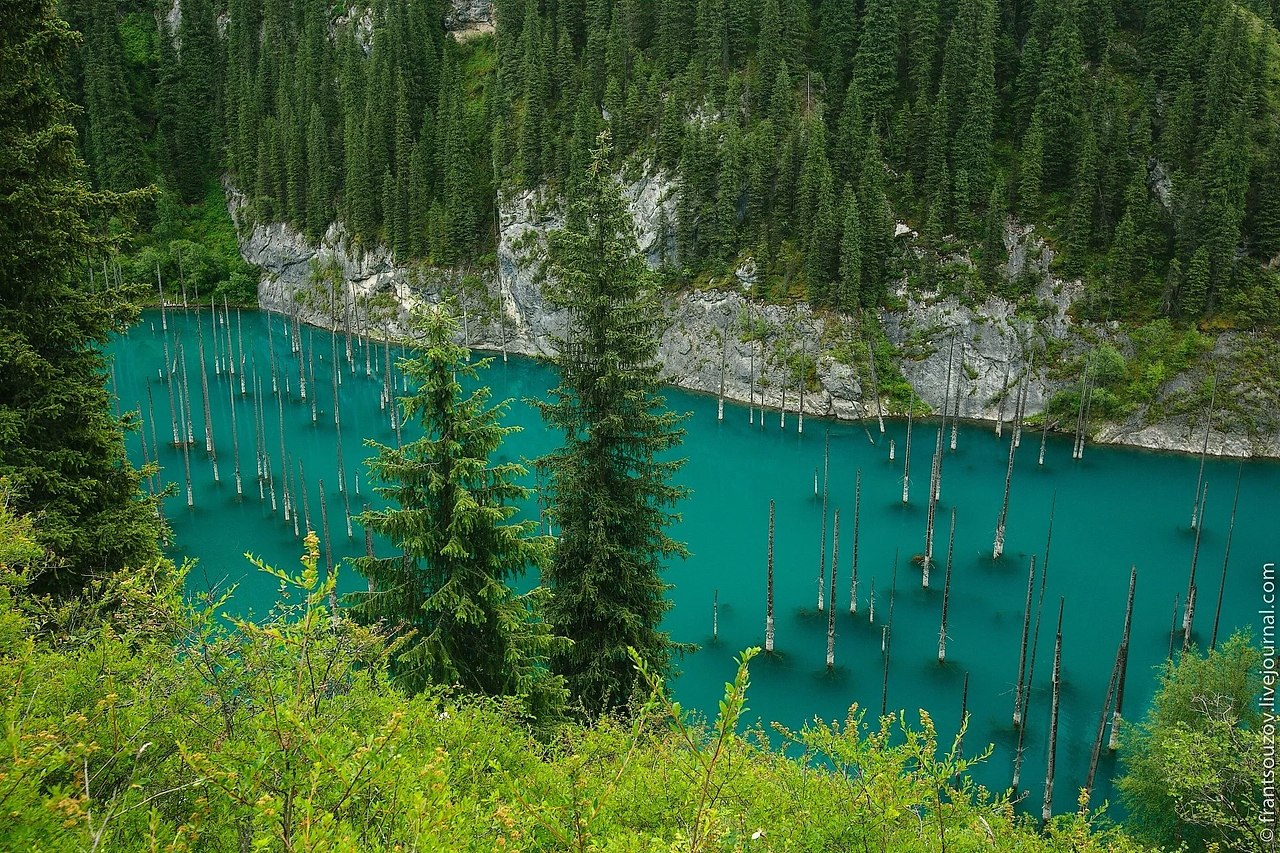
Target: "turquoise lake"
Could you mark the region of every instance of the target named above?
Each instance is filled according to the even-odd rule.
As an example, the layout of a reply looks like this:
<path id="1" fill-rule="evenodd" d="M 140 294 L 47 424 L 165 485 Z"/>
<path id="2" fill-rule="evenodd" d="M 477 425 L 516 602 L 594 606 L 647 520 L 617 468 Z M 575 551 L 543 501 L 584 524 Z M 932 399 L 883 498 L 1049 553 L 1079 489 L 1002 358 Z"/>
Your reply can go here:
<path id="1" fill-rule="evenodd" d="M 1018 735 L 1012 720 L 1030 557 L 1043 564 L 1051 505 L 1057 497 L 1051 555 L 1026 733 L 1022 785 L 1026 807 L 1039 813 L 1045 771 L 1056 609 L 1065 596 L 1055 812 L 1071 811 L 1084 779 L 1121 632 L 1131 565 L 1139 570 L 1123 711 L 1131 721 L 1145 714 L 1168 651 L 1175 595 L 1185 596 L 1197 532 L 1189 526 L 1201 461 L 1197 457 L 1088 445 L 1083 460 L 1072 460 L 1070 437 L 1049 436 L 1044 466 L 1037 465 L 1041 434 L 1027 431 L 1016 454 L 1004 556 L 992 560 L 992 541 L 1001 505 L 1011 429 L 998 439 L 990 426 L 961 425 L 956 452 L 944 450 L 932 585 L 926 590 L 911 558 L 924 550 L 928 484 L 938 422 L 926 419 L 913 425 L 910 503 L 901 502 L 906 422 L 843 423 L 807 417 L 799 435 L 794 413 L 767 412 L 764 429 L 745 406 L 728 404 L 719 423 L 715 398 L 669 389 L 668 406 L 689 413 L 680 481 L 692 490 L 674 537 L 687 542 L 692 556 L 668 567 L 673 605 L 665 622 L 674 639 L 702 646 L 683 660 L 672 690 L 684 705 L 713 713 L 738 651 L 764 642 L 767 526 L 770 500 L 776 501 L 775 570 L 776 653 L 753 662 L 748 716 L 796 727 L 813 718 L 842 719 L 856 702 L 873 722 L 882 705 L 882 634 L 895 581 L 887 708 L 931 712 L 945 747 L 959 725 L 962 684 L 969 675 L 967 754 L 993 743 L 994 754 L 972 774 L 990 789 L 1008 788 Z M 365 552 L 364 532 L 354 522 L 350 539 L 339 490 L 332 364 L 338 356 L 342 382 L 338 390 L 348 502 L 353 515 L 374 499 L 365 478 L 366 438 L 394 445 L 389 415 L 381 406 L 384 348 L 375 346 L 366 376 L 364 350 L 355 339 L 349 364 L 341 334 L 334 352 L 329 331 L 302 329 L 315 360 L 306 402 L 298 398 L 299 361 L 284 317 L 248 311 L 216 326 L 218 359 L 225 359 L 229 330 L 238 362 L 242 339 L 246 383 L 215 364 L 213 316 L 208 311 L 167 313 L 169 358 L 184 350 L 195 441 L 189 448 L 194 507 L 187 507 L 183 452 L 173 444 L 161 316 L 148 311 L 129 334 L 112 343 L 113 383 L 123 410 L 139 409 L 146 419 L 146 454 L 163 465 L 158 485 L 177 484 L 164 506 L 175 536 L 172 556 L 199 560 L 188 581 L 191 593 L 237 585 L 232 605 L 241 614 L 263 614 L 273 603 L 278 584 L 245 561 L 245 550 L 281 567 L 296 568 L 301 545 L 281 513 L 259 496 L 255 465 L 258 426 L 252 376 L 255 366 L 262 385 L 262 439 L 280 480 L 280 410 L 293 476 L 303 465 L 311 525 L 320 529 L 319 481 L 324 480 L 330 538 L 335 559 Z M 1208 493 L 1198 556 L 1194 641 L 1207 646 L 1213 627 L 1238 471 L 1239 503 L 1222 601 L 1219 642 L 1240 626 L 1259 638 L 1263 564 L 1280 556 L 1277 493 L 1280 463 L 1210 459 L 1203 470 Z M 533 360 L 497 357 L 482 377 L 498 400 L 514 398 L 506 422 L 524 427 L 507 441 L 501 459 L 532 459 L 556 444 L 527 400 L 555 385 L 554 370 Z M 815 609 L 823 507 L 813 485 L 829 434 L 829 511 L 841 510 L 834 670 L 825 667 L 827 615 Z M 953 507 L 957 516 L 946 663 L 936 661 L 948 524 Z M 212 425 L 220 477 L 217 484 L 205 445 L 197 325 L 203 328 Z M 857 616 L 849 614 L 855 475 L 862 475 Z M 1093 803 L 1115 798 L 1110 782 L 1117 760 L 1104 750 Z M 243 495 L 235 494 L 231 401 L 235 406 Z M 136 432 L 126 439 L 134 463 L 143 462 L 142 440 Z M 343 566 L 340 588 L 353 590 L 365 581 Z M 270 339 L 279 369 L 280 399 L 272 393 Z M 868 621 L 873 583 L 876 622 Z"/>

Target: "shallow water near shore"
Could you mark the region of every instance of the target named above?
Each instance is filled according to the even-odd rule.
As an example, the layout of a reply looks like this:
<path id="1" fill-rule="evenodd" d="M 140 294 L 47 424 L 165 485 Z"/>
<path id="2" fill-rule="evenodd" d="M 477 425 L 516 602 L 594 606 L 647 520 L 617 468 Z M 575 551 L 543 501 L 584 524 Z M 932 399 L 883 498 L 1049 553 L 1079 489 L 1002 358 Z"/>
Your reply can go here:
<path id="1" fill-rule="evenodd" d="M 1027 808 L 1039 814 L 1046 763 L 1055 623 L 1059 599 L 1065 599 L 1055 812 L 1071 811 L 1084 780 L 1123 624 L 1131 565 L 1139 570 L 1123 709 L 1130 721 L 1146 712 L 1169 648 L 1175 596 L 1185 597 L 1197 532 L 1189 526 L 1201 463 L 1197 457 L 1088 445 L 1083 460 L 1072 460 L 1070 437 L 1049 436 L 1041 467 L 1039 432 L 1024 432 L 1014 466 L 1004 556 L 991 559 L 1012 430 L 997 439 L 991 426 L 961 425 L 954 453 L 945 438 L 930 589 L 912 558 L 924 551 L 928 487 L 938 422 L 917 420 L 912 429 L 909 502 L 902 502 L 907 423 L 841 423 L 808 417 L 800 435 L 795 413 L 755 413 L 728 403 L 721 423 L 715 398 L 669 389 L 669 407 L 689 413 L 679 481 L 692 490 L 673 535 L 688 544 L 692 556 L 668 566 L 671 608 L 664 624 L 674 639 L 702 647 L 682 660 L 672 691 L 684 705 L 713 715 L 740 650 L 764 642 L 768 501 L 776 500 L 775 567 L 776 652 L 753 662 L 747 717 L 797 727 L 809 719 L 843 720 L 852 702 L 865 709 L 872 725 L 881 707 L 883 683 L 882 630 L 893 614 L 886 704 L 917 724 L 917 708 L 929 710 L 945 749 L 958 729 L 963 681 L 969 676 L 967 754 L 994 743 L 994 754 L 971 774 L 988 789 L 1008 788 L 1018 735 L 1012 721 L 1030 557 L 1043 570 L 1051 506 L 1056 506 L 1021 773 Z M 163 466 L 158 482 L 177 484 L 163 506 L 176 536 L 171 556 L 199 560 L 188 581 L 191 594 L 237 585 L 231 606 L 240 615 L 264 614 L 274 602 L 278 584 L 244 559 L 246 550 L 276 566 L 294 569 L 302 548 L 293 528 L 259 491 L 255 468 L 258 422 L 252 376 L 255 368 L 262 386 L 261 439 L 280 482 L 282 409 L 285 452 L 314 529 L 321 530 L 319 482 L 323 480 L 334 561 L 365 552 L 364 532 L 345 515 L 379 503 L 365 477 L 366 439 L 395 445 L 389 414 L 380 406 L 386 349 L 371 343 L 367 376 L 365 348 L 354 338 L 348 363 L 343 335 L 302 327 L 303 344 L 314 354 L 307 401 L 299 397 L 299 361 L 284 317 L 232 310 L 229 327 L 207 311 L 167 311 L 167 334 L 158 311 L 147 311 L 131 332 L 110 345 L 120 408 L 143 413 L 148 456 Z M 1221 607 L 1219 643 L 1241 626 L 1259 640 L 1263 565 L 1280 555 L 1277 513 L 1278 462 L 1209 459 L 1204 466 L 1207 497 L 1196 571 L 1195 643 L 1206 646 L 1212 634 L 1238 472 L 1239 502 Z M 499 459 L 533 459 L 558 443 L 525 399 L 543 396 L 556 381 L 553 369 L 530 359 L 496 357 L 481 377 L 496 401 L 513 397 L 506 421 L 524 428 L 508 438 Z M 828 507 L 840 513 L 834 669 L 825 666 L 828 613 L 817 610 L 822 513 L 821 483 L 829 435 Z M 185 352 L 195 442 L 189 448 L 194 507 L 187 507 L 182 448 L 174 443 L 164 368 L 166 333 L 171 362 Z M 956 524 L 946 663 L 937 662 L 948 525 L 954 507 Z M 205 448 L 198 336 L 203 335 L 219 483 Z M 849 612 L 857 471 L 862 476 L 856 617 Z M 339 493 L 333 369 L 336 357 L 343 383 L 337 388 L 347 492 Z M 1093 802 L 1116 798 L 1111 781 L 1117 760 L 1104 750 Z M 246 394 L 225 366 L 229 331 L 236 363 L 243 347 Z M 236 496 L 231 405 L 235 407 L 243 495 Z M 359 589 L 364 578 L 340 567 L 340 589 Z M 136 432 L 126 439 L 134 464 L 143 462 L 142 440 Z M 272 393 L 270 341 L 274 346 L 281 397 Z M 827 522 L 826 560 L 831 561 L 833 525 Z M 521 510 L 537 518 L 533 499 Z"/>

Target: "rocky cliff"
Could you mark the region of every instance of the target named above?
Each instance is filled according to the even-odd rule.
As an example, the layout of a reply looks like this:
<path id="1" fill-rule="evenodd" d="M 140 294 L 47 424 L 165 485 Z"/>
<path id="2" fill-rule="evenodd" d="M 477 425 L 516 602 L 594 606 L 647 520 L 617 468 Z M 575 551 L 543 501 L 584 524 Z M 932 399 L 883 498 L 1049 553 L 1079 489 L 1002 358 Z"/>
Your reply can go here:
<path id="1" fill-rule="evenodd" d="M 371 316 L 369 304 L 386 306 L 374 323 L 394 333 L 403 330 L 409 310 L 450 293 L 463 308 L 466 344 L 476 348 L 537 356 L 551 355 L 566 318 L 543 301 L 536 258 L 546 234 L 562 223 L 556 202 L 535 190 L 503 198 L 500 208 L 501 229 L 497 269 L 466 275 L 458 271 L 423 270 L 397 264 L 386 250 L 354 248 L 339 223 L 332 226 L 317 246 L 283 224 L 241 224 L 241 254 L 264 271 L 258 290 L 261 306 L 325 326 L 334 320 L 329 306 L 345 304 L 343 316 Z M 1119 329 L 1075 321 L 1068 310 L 1082 294 L 1082 285 L 1051 274 L 1052 252 L 1031 228 L 1010 223 L 1006 235 L 1011 280 L 1029 271 L 1037 284 L 1033 298 L 1014 303 L 994 296 L 979 305 L 901 285 L 893 300 L 901 309 L 881 312 L 883 332 L 895 351 L 894 366 L 920 402 L 938 411 L 947 397 L 948 377 L 962 417 L 982 420 L 1013 419 L 1018 386 L 1025 374 L 1026 414 L 1037 415 L 1056 392 L 1078 388 L 1080 379 L 1061 368 L 1104 342 L 1123 354 L 1134 346 Z M 669 323 L 658 352 L 671 384 L 739 401 L 795 412 L 802 401 L 805 414 L 846 418 L 875 417 L 878 407 L 890 415 L 896 406 L 884 390 L 899 377 L 879 375 L 873 390 L 865 338 L 847 317 L 802 306 L 763 305 L 749 299 L 756 276 L 749 258 L 733 274 L 702 289 L 688 289 L 665 299 Z M 1239 383 L 1257 359 L 1257 342 L 1224 334 L 1212 353 L 1181 375 L 1162 380 L 1152 401 L 1129 413 L 1121 422 L 1097 425 L 1091 440 L 1198 453 L 1204 436 L 1202 415 L 1185 404 L 1213 362 L 1223 378 Z M 1280 456 L 1280 425 L 1273 414 L 1280 406 L 1272 393 L 1234 394 L 1230 417 L 1219 416 L 1208 447 L 1215 454 Z M 643 168 L 640 177 L 623 183 L 641 249 L 652 267 L 672 250 L 662 223 L 674 220 L 675 184 L 660 172 Z M 899 228 L 905 251 L 914 251 L 911 231 Z M 243 199 L 229 190 L 229 206 L 237 217 Z M 1280 363 L 1280 353 L 1272 341 L 1264 354 Z M 328 298 L 330 282 L 340 284 L 342 296 Z"/>

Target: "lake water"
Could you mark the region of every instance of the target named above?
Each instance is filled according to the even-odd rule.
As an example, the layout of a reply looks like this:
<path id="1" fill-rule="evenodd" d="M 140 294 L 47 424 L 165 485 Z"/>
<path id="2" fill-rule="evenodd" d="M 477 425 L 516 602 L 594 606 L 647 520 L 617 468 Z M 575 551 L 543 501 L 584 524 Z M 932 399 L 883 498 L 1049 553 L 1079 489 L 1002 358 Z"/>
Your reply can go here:
<path id="1" fill-rule="evenodd" d="M 692 490 L 674 537 L 687 542 L 692 556 L 669 566 L 671 635 L 702 648 L 682 661 L 673 691 L 685 706 L 713 713 L 740 650 L 764 641 L 768 501 L 776 500 L 775 573 L 776 653 L 753 662 L 749 717 L 796 727 L 813 718 L 842 719 L 855 701 L 874 719 L 881 709 L 883 683 L 882 629 L 892 611 L 891 665 L 886 689 L 889 710 L 928 708 L 946 745 L 958 727 L 965 674 L 971 718 L 966 753 L 994 743 L 993 756 L 972 773 L 981 784 L 1003 790 L 1010 782 L 1017 731 L 1012 724 L 1030 557 L 1043 564 L 1051 506 L 1057 496 L 1051 555 L 1026 733 L 1022 784 L 1028 808 L 1039 814 L 1045 770 L 1056 609 L 1065 597 L 1055 812 L 1072 810 L 1084 779 L 1121 632 L 1131 565 L 1139 569 L 1124 707 L 1130 721 L 1144 714 L 1168 651 L 1175 594 L 1185 596 L 1196 534 L 1189 524 L 1201 461 L 1194 457 L 1088 445 L 1083 460 L 1072 460 L 1070 438 L 1049 436 L 1044 466 L 1037 465 L 1040 433 L 1024 433 L 1013 474 L 1005 554 L 993 561 L 992 542 L 1002 500 L 1011 429 L 999 440 L 988 426 L 961 426 L 956 452 L 944 451 L 932 586 L 924 590 L 914 556 L 923 551 L 936 421 L 917 422 L 913 427 L 910 501 L 901 502 L 906 422 L 841 423 L 807 417 L 799 435 L 794 413 L 768 412 L 763 430 L 743 405 L 727 405 L 719 423 L 716 399 L 671 389 L 667 405 L 689 413 L 680 481 Z M 199 560 L 188 581 L 191 593 L 237 584 L 232 606 L 241 614 L 264 613 L 273 603 L 278 584 L 245 561 L 246 550 L 280 567 L 296 568 L 301 544 L 268 497 L 260 500 L 255 465 L 258 431 L 280 482 L 280 419 L 298 492 L 301 462 L 312 526 L 320 529 L 319 481 L 325 483 L 329 533 L 335 559 L 364 553 L 364 534 L 354 522 L 349 539 L 339 483 L 330 333 L 302 328 L 314 358 L 306 402 L 298 398 L 299 362 L 284 318 L 253 311 L 229 317 L 236 362 L 243 341 L 246 395 L 225 368 L 215 371 L 215 329 L 206 311 L 167 313 L 170 359 L 184 349 L 195 439 L 189 450 L 194 507 L 187 506 L 183 452 L 173 444 L 161 316 L 148 311 L 130 334 L 113 343 L 114 383 L 122 408 L 155 413 L 146 426 L 148 459 L 160 454 L 161 482 L 177 484 L 164 509 L 176 536 L 172 556 Z M 1248 625 L 1258 639 L 1263 564 L 1280 554 L 1276 517 L 1280 464 L 1209 459 L 1204 470 L 1207 498 L 1198 559 L 1194 640 L 1206 646 L 1213 627 L 1237 474 L 1241 472 L 1239 504 L 1222 602 L 1219 640 Z M 339 335 L 341 433 L 350 513 L 375 500 L 365 479 L 366 438 L 394 445 L 389 415 L 380 405 L 384 371 L 382 346 L 371 347 L 369 376 L 358 340 L 349 364 Z M 542 396 L 556 382 L 552 369 L 529 359 L 497 359 L 483 376 L 497 399 L 514 398 L 507 422 L 524 427 L 502 449 L 503 459 L 534 458 L 557 443 L 525 398 Z M 841 510 L 834 669 L 825 666 L 827 617 L 815 608 L 823 507 L 814 485 L 829 434 L 829 510 Z M 948 524 L 953 507 L 957 516 L 946 663 L 936 660 Z M 202 325 L 220 483 L 205 448 L 197 323 Z M 862 475 L 857 616 L 849 614 L 855 475 Z M 1093 803 L 1111 798 L 1115 757 L 1104 751 Z M 243 496 L 235 494 L 231 400 L 237 421 Z M 263 389 L 260 431 L 252 390 L 255 365 Z M 127 437 L 131 459 L 141 464 L 144 449 L 137 433 Z M 278 366 L 281 399 L 272 394 L 270 339 Z M 364 579 L 344 566 L 340 588 L 355 589 Z M 218 322 L 217 356 L 226 359 L 228 327 Z M 876 622 L 868 620 L 873 584 Z"/>

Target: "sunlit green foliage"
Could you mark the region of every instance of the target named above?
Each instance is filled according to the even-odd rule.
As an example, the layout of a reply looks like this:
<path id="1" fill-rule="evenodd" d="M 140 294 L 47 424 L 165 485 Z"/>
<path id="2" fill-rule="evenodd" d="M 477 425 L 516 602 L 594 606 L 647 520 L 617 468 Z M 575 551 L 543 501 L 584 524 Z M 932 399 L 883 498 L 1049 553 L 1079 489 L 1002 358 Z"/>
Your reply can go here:
<path id="1" fill-rule="evenodd" d="M 365 511 L 358 521 L 391 543 L 392 555 L 358 557 L 353 564 L 369 580 L 369 590 L 353 594 L 353 613 L 364 622 L 381 625 L 401 638 L 393 662 L 393 677 L 408 691 L 420 691 L 431 685 L 455 685 L 480 694 L 518 698 L 539 719 L 558 713 L 564 701 L 563 681 L 546 673 L 546 657 L 560 646 L 540 619 L 546 590 L 540 587 L 518 596 L 509 585 L 530 569 L 545 569 L 552 545 L 548 537 L 534 535 L 535 520 L 513 520 L 518 504 L 532 493 L 517 482 L 526 470 L 516 462 L 492 463 L 505 437 L 519 428 L 501 425 L 508 402 L 488 407 L 489 388 L 483 385 L 465 395 L 460 381 L 477 378 L 488 359 L 470 365 L 468 350 L 454 341 L 458 323 L 442 309 L 428 311 L 418 319 L 415 354 L 399 363 L 415 390 L 398 400 L 406 422 L 421 424 L 423 436 L 395 448 L 368 441 L 378 453 L 367 462 L 376 491 L 390 503 L 386 509 Z"/>
<path id="2" fill-rule="evenodd" d="M 975 759 L 938 746 L 928 717 L 908 728 L 894 714 L 869 725 L 855 708 L 846 721 L 781 732 L 788 754 L 770 746 L 762 731 L 745 730 L 749 651 L 726 689 L 718 719 L 703 724 L 667 698 L 656 676 L 645 671 L 635 715 L 625 724 L 608 717 L 590 726 L 567 724 L 537 739 L 517 719 L 520 710 L 490 699 L 449 696 L 434 688 L 409 698 L 388 679 L 385 638 L 335 614 L 327 608 L 334 581 L 318 568 L 318 544 L 312 535 L 296 573 L 259 566 L 280 580 L 280 601 L 260 623 L 220 618 L 221 600 L 183 604 L 169 572 L 129 571 L 95 589 L 109 605 L 50 612 L 22 591 L 25 580 L 11 565 L 14 547 L 0 548 L 0 715 L 6 723 L 0 737 L 0 849 L 28 851 L 220 851 L 246 849 L 313 851 L 461 850 L 692 851 L 861 849 L 915 851 L 982 849 L 1129 853 L 1140 849 L 1113 831 L 1099 834 L 1080 813 L 1058 817 L 1044 836 L 1015 816 L 1009 801 L 977 792 L 962 773 Z M 0 504 L 0 528 L 28 559 L 30 527 Z"/>
<path id="3" fill-rule="evenodd" d="M 1125 770 L 1118 783 L 1129 814 L 1126 824 L 1136 836 L 1169 850 L 1185 843 L 1190 850 L 1258 851 L 1270 848 L 1276 827 L 1274 808 L 1264 810 L 1264 712 L 1256 703 L 1263 690 L 1260 653 L 1247 634 L 1238 633 L 1205 656 L 1194 651 L 1169 664 L 1160 676 L 1160 687 L 1144 722 L 1123 729 L 1122 752 Z"/>

